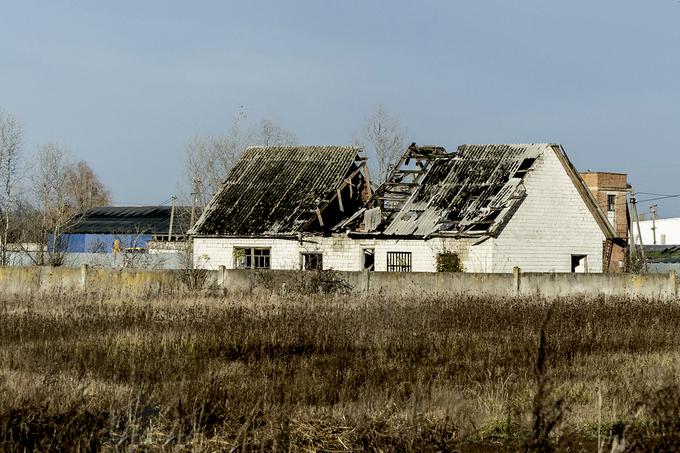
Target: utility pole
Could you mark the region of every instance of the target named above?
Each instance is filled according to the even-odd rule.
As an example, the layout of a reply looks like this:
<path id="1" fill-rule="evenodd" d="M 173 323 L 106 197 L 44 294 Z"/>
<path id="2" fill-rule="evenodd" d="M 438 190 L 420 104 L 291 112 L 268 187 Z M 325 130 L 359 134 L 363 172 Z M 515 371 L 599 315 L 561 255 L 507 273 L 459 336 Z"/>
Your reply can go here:
<path id="1" fill-rule="evenodd" d="M 628 202 L 628 218 L 629 222 L 628 229 L 629 230 L 628 247 L 629 263 L 633 263 L 635 253 L 636 243 L 634 232 L 633 203 L 634 197 L 631 191 L 631 196 Z"/>
<path id="2" fill-rule="evenodd" d="M 651 213 L 652 219 L 652 223 L 653 243 L 655 245 L 657 245 L 656 230 L 657 209 L 658 206 L 655 204 L 650 206 Z"/>
<path id="3" fill-rule="evenodd" d="M 632 192 L 631 197 L 631 206 L 633 210 L 633 213 L 637 228 L 638 237 L 640 245 L 640 254 L 643 264 L 643 268 L 646 273 L 647 268 L 642 239 L 641 234 L 640 222 L 638 213 L 636 205 L 636 199 L 635 194 L 636 193 Z"/>
<path id="4" fill-rule="evenodd" d="M 193 227 L 195 220 L 195 213 L 197 201 L 197 197 L 199 193 L 198 189 L 198 185 L 200 181 L 194 177 L 193 182 L 193 187 L 191 195 L 191 209 L 190 228 Z"/>
<path id="5" fill-rule="evenodd" d="M 175 211 L 175 202 L 177 197 L 173 195 L 171 198 L 171 208 L 170 219 L 168 237 L 168 242 L 172 241 L 173 227 Z"/>

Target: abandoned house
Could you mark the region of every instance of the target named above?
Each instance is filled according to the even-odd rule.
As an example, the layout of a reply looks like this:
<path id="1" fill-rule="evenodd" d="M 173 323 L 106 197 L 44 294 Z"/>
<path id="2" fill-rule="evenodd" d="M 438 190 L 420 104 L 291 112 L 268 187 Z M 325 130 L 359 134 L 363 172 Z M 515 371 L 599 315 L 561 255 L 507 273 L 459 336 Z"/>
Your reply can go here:
<path id="1" fill-rule="evenodd" d="M 616 268 L 612 263 L 613 250 L 621 242 L 592 194 L 559 145 L 550 144 L 502 145 L 463 145 L 450 154 L 445 148 L 412 144 L 385 183 L 373 193 L 365 163 L 359 148 L 330 146 L 293 146 L 251 147 L 246 150 L 194 226 L 194 262 L 201 267 L 296 269 L 320 268 L 353 271 L 359 270 L 433 272 L 438 270 L 463 270 L 467 272 L 511 272 L 515 265 L 530 272 L 600 272 Z"/>

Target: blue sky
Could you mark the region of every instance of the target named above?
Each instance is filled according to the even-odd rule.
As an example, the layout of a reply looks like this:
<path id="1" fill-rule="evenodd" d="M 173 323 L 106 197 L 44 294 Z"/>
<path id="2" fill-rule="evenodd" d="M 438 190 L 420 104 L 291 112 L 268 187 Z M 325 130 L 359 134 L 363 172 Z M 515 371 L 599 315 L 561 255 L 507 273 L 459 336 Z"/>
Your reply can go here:
<path id="1" fill-rule="evenodd" d="M 680 147 L 680 4 L 675 0 L 548 1 L 544 0 L 410 1 L 314 1 L 182 2 L 160 1 L 72 2 L 0 1 L 0 51 L 3 63 L 0 72 L 0 108 L 15 114 L 24 123 L 28 152 L 53 139 L 88 161 L 112 191 L 116 204 L 161 203 L 177 191 L 182 177 L 183 146 L 193 135 L 225 133 L 241 105 L 251 121 L 270 118 L 308 144 L 348 144 L 368 113 L 380 104 L 401 118 L 410 139 L 423 144 L 441 144 L 452 150 L 461 143 L 561 142 L 578 168 L 627 172 L 637 191 L 680 194 Z M 661 216 L 680 215 L 680 199 L 659 202 Z"/>

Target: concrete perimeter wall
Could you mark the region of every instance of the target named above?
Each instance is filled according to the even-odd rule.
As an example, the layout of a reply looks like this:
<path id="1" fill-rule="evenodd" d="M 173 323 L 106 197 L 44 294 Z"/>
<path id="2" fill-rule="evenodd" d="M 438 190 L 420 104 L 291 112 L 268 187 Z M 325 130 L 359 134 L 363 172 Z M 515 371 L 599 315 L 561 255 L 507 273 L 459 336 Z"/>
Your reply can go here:
<path id="1" fill-rule="evenodd" d="M 395 295 L 430 295 L 461 294 L 506 297 L 533 295 L 551 298 L 575 295 L 595 296 L 599 295 L 656 298 L 669 300 L 678 298 L 678 279 L 676 273 L 635 275 L 625 274 L 522 273 L 517 267 L 512 274 L 470 273 L 433 273 L 339 272 L 319 274 L 307 271 L 283 270 L 204 270 L 201 288 L 238 293 L 262 290 L 267 291 L 294 291 L 302 288 L 313 289 L 327 283 L 330 277 L 340 279 L 347 290 L 356 293 Z M 0 295 L 27 294 L 72 291 L 100 292 L 115 295 L 132 295 L 175 294 L 189 291 L 191 271 L 173 270 L 122 270 L 81 267 L 80 268 L 58 267 L 0 267 Z"/>

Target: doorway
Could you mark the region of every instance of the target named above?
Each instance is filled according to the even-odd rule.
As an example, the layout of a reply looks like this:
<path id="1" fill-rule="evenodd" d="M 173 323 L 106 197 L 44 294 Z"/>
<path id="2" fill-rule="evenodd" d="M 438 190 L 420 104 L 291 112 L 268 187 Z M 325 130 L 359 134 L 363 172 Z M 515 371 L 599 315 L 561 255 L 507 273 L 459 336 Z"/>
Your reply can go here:
<path id="1" fill-rule="evenodd" d="M 363 270 L 374 271 L 375 259 L 375 249 L 364 248 L 363 251 Z"/>
<path id="2" fill-rule="evenodd" d="M 588 273 L 587 260 L 587 255 L 571 255 L 571 273 Z"/>

